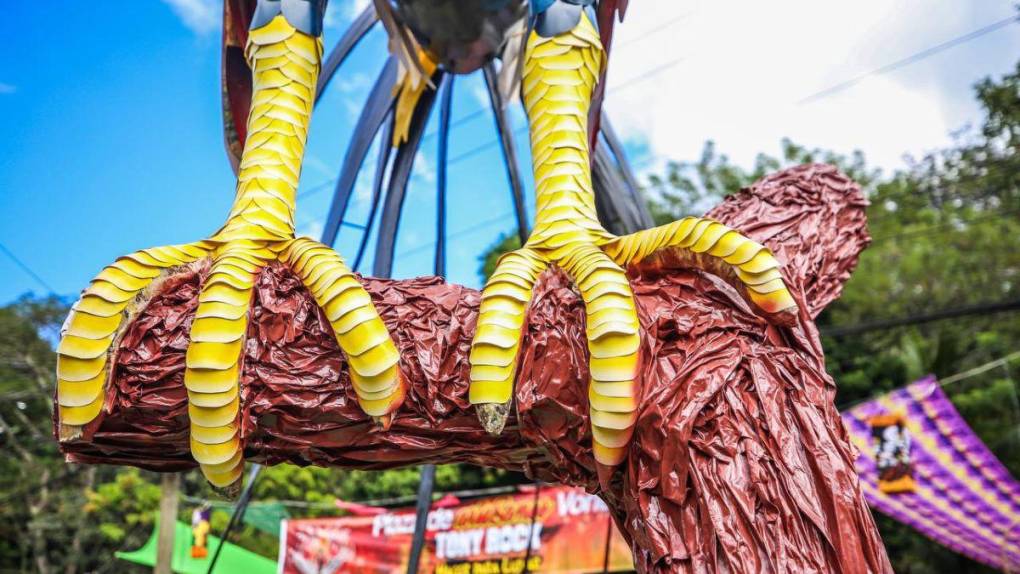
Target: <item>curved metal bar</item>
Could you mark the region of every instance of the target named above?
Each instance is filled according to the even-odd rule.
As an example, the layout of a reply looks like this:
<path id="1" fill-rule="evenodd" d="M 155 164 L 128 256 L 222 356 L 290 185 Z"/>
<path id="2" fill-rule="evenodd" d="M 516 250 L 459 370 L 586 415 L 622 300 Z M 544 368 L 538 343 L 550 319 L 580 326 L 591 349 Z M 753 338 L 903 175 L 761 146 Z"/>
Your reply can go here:
<path id="1" fill-rule="evenodd" d="M 436 246 L 434 268 L 434 274 L 438 276 L 446 276 L 446 211 L 448 146 L 452 105 L 452 98 L 454 87 L 454 74 L 447 74 L 442 84 L 442 95 L 440 105 L 440 123 L 438 135 L 437 174 L 437 213 Z"/>
<path id="2" fill-rule="evenodd" d="M 426 124 L 435 102 L 436 90 L 426 89 L 421 95 L 413 115 L 409 129 L 408 139 L 398 147 L 385 198 L 377 241 L 373 273 L 375 277 L 387 278 L 391 276 L 393 263 L 396 236 L 407 188 L 416 154 L 420 145 Z M 432 78 L 434 83 L 440 80 L 443 74 L 440 70 Z"/>
<path id="3" fill-rule="evenodd" d="M 351 23 L 344 35 L 333 48 L 323 65 L 318 78 L 315 97 L 316 105 L 336 72 L 356 46 L 379 19 L 373 5 L 369 4 L 361 14 Z"/>
<path id="4" fill-rule="evenodd" d="M 370 147 L 382 124 L 392 107 L 394 100 L 393 87 L 397 78 L 397 62 L 391 56 L 382 70 L 355 127 L 352 138 L 346 153 L 325 224 L 321 241 L 327 245 L 332 245 L 336 238 L 343 217 L 345 213 L 359 172 Z"/>
<path id="5" fill-rule="evenodd" d="M 615 160 L 620 173 L 629 190 L 637 208 L 638 222 L 641 228 L 648 228 L 655 225 L 648 210 L 641 188 L 626 156 L 625 150 L 614 129 L 607 114 L 603 110 L 601 114 L 600 130 Z"/>
<path id="6" fill-rule="evenodd" d="M 393 146 L 391 145 L 393 128 L 393 117 L 391 112 L 386 118 L 381 138 L 379 139 L 380 145 L 374 180 L 369 212 L 357 254 L 352 269 L 356 271 L 360 268 L 378 211 L 389 160 Z"/>
<path id="7" fill-rule="evenodd" d="M 421 553 L 424 548 L 428 514 L 432 504 L 432 499 L 434 491 L 436 468 L 435 464 L 426 464 L 421 467 L 420 474 L 420 480 L 416 504 L 416 510 L 415 525 L 412 538 L 412 543 L 408 559 L 407 574 L 418 574 L 418 570 Z"/>
<path id="8" fill-rule="evenodd" d="M 513 135 L 513 130 L 510 128 L 498 86 L 498 77 L 493 64 L 490 60 L 483 68 L 484 76 L 492 107 L 509 180 L 520 242 L 523 246 L 527 241 L 530 232 L 524 202 L 524 194 Z"/>
<path id="9" fill-rule="evenodd" d="M 607 230 L 616 235 L 626 235 L 642 229 L 637 213 L 636 203 L 631 195 L 627 193 L 627 185 L 620 174 L 606 146 L 601 145 L 596 147 L 592 156 L 592 175 L 597 211 L 600 220 Z"/>

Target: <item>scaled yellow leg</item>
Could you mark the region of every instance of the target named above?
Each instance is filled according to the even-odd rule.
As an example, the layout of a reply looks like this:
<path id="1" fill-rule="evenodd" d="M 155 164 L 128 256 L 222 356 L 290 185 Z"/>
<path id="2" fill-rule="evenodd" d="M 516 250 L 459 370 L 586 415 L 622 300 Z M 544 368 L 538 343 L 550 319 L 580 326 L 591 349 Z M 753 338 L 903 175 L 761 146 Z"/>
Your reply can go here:
<path id="1" fill-rule="evenodd" d="M 498 434 L 504 427 L 511 402 L 524 321 L 536 279 L 548 265 L 533 250 L 525 248 L 507 254 L 500 258 L 496 270 L 487 282 L 480 307 L 476 334 L 473 340 L 469 361 L 471 366 L 469 396 L 470 403 L 477 405 L 481 422 L 488 432 Z"/>
<path id="2" fill-rule="evenodd" d="M 201 289 L 198 308 L 191 329 L 191 339 L 187 352 L 184 382 L 188 392 L 192 454 L 209 482 L 217 488 L 228 489 L 240 479 L 243 469 L 238 420 L 240 405 L 239 383 L 243 348 L 248 322 L 248 314 L 256 271 L 266 262 L 275 257 L 274 252 L 255 242 L 226 243 L 217 251 L 210 272 Z"/>
<path id="3" fill-rule="evenodd" d="M 400 405 L 406 393 L 405 385 L 398 366 L 399 353 L 367 292 L 336 252 L 322 244 L 307 238 L 299 238 L 292 241 L 282 255 L 282 261 L 292 268 L 312 294 L 318 304 L 325 312 L 338 343 L 348 360 L 352 382 L 364 413 L 379 419 L 388 427 L 390 413 Z"/>
<path id="4" fill-rule="evenodd" d="M 599 463 L 610 466 L 619 464 L 625 456 L 625 450 L 637 418 L 638 402 L 636 379 L 640 341 L 638 319 L 631 288 L 623 270 L 595 245 L 581 243 L 564 258 L 563 265 L 580 290 L 586 311 L 586 332 L 590 357 L 589 405 L 593 437 L 594 456 Z"/>
<path id="5" fill-rule="evenodd" d="M 741 290 L 754 306 L 770 315 L 777 316 L 796 313 L 797 306 L 780 273 L 780 265 L 769 249 L 721 223 L 705 218 L 688 217 L 666 225 L 613 239 L 604 246 L 605 251 L 617 263 L 624 266 L 636 264 L 650 257 L 663 254 L 660 250 L 675 250 L 679 257 L 728 279 Z"/>
<path id="6" fill-rule="evenodd" d="M 132 312 L 135 299 L 159 277 L 171 269 L 194 261 L 208 254 L 209 244 L 201 243 L 145 249 L 120 258 L 103 270 L 92 282 L 73 307 L 57 350 L 57 399 L 62 439 L 73 439 L 83 427 L 98 416 L 104 402 L 109 369 L 109 357 L 125 319 Z"/>

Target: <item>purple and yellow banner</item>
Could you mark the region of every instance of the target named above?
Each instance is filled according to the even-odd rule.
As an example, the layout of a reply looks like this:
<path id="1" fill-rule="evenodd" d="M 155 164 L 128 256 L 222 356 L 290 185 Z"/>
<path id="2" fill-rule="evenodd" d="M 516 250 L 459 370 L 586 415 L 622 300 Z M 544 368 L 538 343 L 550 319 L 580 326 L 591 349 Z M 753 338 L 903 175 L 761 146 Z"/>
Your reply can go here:
<path id="1" fill-rule="evenodd" d="M 1020 571 L 1020 484 L 976 436 L 949 401 L 934 378 L 929 377 L 848 410 L 842 414 L 854 444 L 860 451 L 857 467 L 868 502 L 875 509 L 916 529 L 939 544 L 999 570 L 1010 572 Z"/>

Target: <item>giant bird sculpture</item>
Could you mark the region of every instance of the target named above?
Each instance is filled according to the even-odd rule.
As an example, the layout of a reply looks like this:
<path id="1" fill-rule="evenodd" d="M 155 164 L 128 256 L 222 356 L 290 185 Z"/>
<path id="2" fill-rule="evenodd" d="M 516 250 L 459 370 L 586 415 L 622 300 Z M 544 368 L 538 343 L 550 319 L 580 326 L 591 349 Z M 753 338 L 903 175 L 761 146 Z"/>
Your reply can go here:
<path id="1" fill-rule="evenodd" d="M 608 0 L 499 1 L 375 0 L 374 10 L 386 27 L 398 65 L 393 118 L 394 141 L 406 141 L 438 74 L 471 72 L 500 52 L 507 70 L 520 65 L 520 91 L 529 119 L 537 205 L 534 226 L 523 247 L 504 256 L 485 287 L 471 354 L 471 399 L 488 431 L 499 434 L 507 419 L 519 357 L 522 328 L 537 277 L 550 265 L 562 269 L 573 280 L 585 303 L 591 379 L 588 390 L 596 461 L 609 467 L 621 463 L 633 430 L 638 405 L 635 381 L 638 365 L 639 325 L 632 292 L 622 266 L 651 258 L 679 258 L 729 280 L 762 314 L 780 321 L 797 311 L 770 250 L 716 221 L 693 218 L 619 238 L 606 230 L 597 217 L 591 167 L 593 100 L 604 74 L 607 44 L 615 14 L 626 3 Z M 134 300 L 169 269 L 207 258 L 213 261 L 190 332 L 185 383 L 188 390 L 192 453 L 210 483 L 225 489 L 241 480 L 243 446 L 238 431 L 239 365 L 255 277 L 271 260 L 285 263 L 300 277 L 328 318 L 349 363 L 361 408 L 385 428 L 407 394 L 398 352 L 370 297 L 339 255 L 326 245 L 295 235 L 295 197 L 323 51 L 321 35 L 325 2 L 306 0 L 258 0 L 251 18 L 244 53 L 251 75 L 250 107 L 244 131 L 234 203 L 223 226 L 207 239 L 190 244 L 146 249 L 118 259 L 95 278 L 74 307 L 58 349 L 58 401 L 62 436 L 72 437 L 101 413 L 108 376 L 107 355 Z M 526 24 L 526 39 L 516 44 L 521 55 L 505 53 L 508 32 Z M 602 23 L 601 37 L 591 16 Z"/>
<path id="2" fill-rule="evenodd" d="M 145 249 L 120 258 L 97 275 L 74 306 L 58 349 L 55 431 L 70 462 L 128 464 L 167 472 L 199 467 L 213 487 L 236 492 L 245 460 L 380 469 L 419 463 L 464 462 L 523 471 L 535 479 L 580 485 L 603 496 L 631 546 L 640 572 L 890 572 L 889 564 L 854 472 L 852 449 L 833 402 L 836 386 L 828 375 L 814 319 L 840 292 L 868 239 L 860 188 L 830 166 L 805 165 L 768 177 L 708 213 L 627 235 L 643 218 L 633 187 L 620 186 L 605 148 L 614 148 L 599 107 L 613 23 L 625 2 L 614 0 L 375 0 L 322 62 L 323 3 L 304 0 L 226 0 L 224 23 L 224 95 L 227 141 L 238 175 L 234 204 L 222 228 L 197 243 Z M 387 29 L 390 54 L 361 116 L 337 183 L 330 220 L 333 236 L 372 139 L 383 134 L 372 202 L 384 201 L 375 264 L 377 275 L 388 275 L 396 223 L 410 167 L 437 94 L 448 126 L 451 77 L 483 68 L 498 120 L 502 105 L 519 93 L 529 118 L 537 213 L 528 235 L 516 189 L 523 248 L 505 255 L 481 293 L 432 278 L 398 281 L 357 277 L 329 245 L 294 235 L 296 192 L 308 127 L 316 96 L 365 31 L 377 20 Z"/>

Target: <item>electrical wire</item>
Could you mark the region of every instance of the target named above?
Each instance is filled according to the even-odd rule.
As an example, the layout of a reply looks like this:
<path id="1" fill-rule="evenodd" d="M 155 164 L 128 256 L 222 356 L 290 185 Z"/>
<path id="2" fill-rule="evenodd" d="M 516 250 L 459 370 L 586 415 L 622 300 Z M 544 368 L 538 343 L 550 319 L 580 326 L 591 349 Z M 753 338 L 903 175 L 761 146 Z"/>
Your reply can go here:
<path id="1" fill-rule="evenodd" d="M 1014 351 L 1012 353 L 962 372 L 946 377 L 936 379 L 937 384 L 943 388 L 983 373 L 995 368 L 1008 365 L 1013 360 L 1020 359 L 1020 351 Z M 858 405 L 874 400 L 888 394 L 888 390 L 874 395 L 837 406 L 837 410 L 843 412 Z"/>
<path id="2" fill-rule="evenodd" d="M 50 293 L 54 293 L 57 292 L 53 288 L 25 263 L 22 261 L 10 250 L 2 243 L 0 243 L 0 251 L 4 252 L 10 260 L 14 262 L 18 267 L 32 278 Z"/>
<path id="3" fill-rule="evenodd" d="M 928 48 L 904 58 L 877 68 L 855 77 L 841 82 L 819 91 L 798 101 L 799 106 L 819 100 L 845 90 L 872 76 L 884 74 L 925 59 L 948 49 L 978 38 L 1002 28 L 1012 23 L 1020 21 L 1020 16 L 1014 15 L 987 25 L 983 27 Z"/>
<path id="4" fill-rule="evenodd" d="M 841 337 L 873 331 L 891 329 L 896 327 L 911 326 L 965 316 L 973 316 L 988 315 L 1020 310 L 1020 299 L 1003 301 L 988 302 L 965 306 L 943 309 L 935 312 L 924 314 L 919 314 L 896 318 L 879 320 L 844 326 L 832 326 L 818 329 L 822 335 L 833 337 Z"/>

